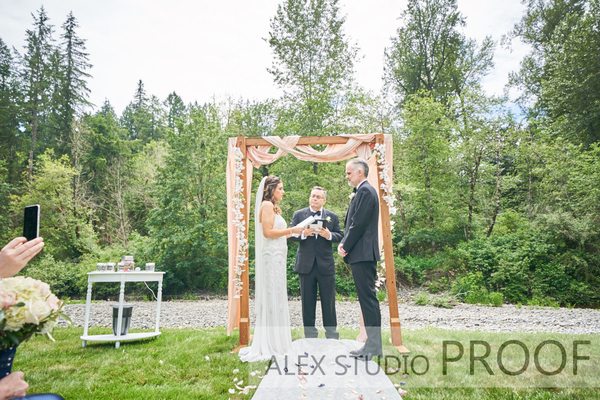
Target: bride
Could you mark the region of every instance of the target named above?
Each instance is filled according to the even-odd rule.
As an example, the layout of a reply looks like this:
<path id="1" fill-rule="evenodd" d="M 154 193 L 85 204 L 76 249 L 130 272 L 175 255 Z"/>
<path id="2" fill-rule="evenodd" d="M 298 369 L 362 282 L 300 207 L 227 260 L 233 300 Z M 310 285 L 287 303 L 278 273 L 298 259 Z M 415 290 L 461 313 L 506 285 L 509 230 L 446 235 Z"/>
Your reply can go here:
<path id="1" fill-rule="evenodd" d="M 286 270 L 287 258 L 287 237 L 293 234 L 300 234 L 303 228 L 299 227 L 286 228 L 287 224 L 281 215 L 279 204 L 285 193 L 281 179 L 275 176 L 269 176 L 263 178 L 259 186 L 256 197 L 255 216 L 255 309 L 256 319 L 252 343 L 249 347 L 241 349 L 239 355 L 241 360 L 245 362 L 268 360 L 275 355 L 283 355 L 291 349 L 292 344 L 289 312 L 288 307 Z"/>

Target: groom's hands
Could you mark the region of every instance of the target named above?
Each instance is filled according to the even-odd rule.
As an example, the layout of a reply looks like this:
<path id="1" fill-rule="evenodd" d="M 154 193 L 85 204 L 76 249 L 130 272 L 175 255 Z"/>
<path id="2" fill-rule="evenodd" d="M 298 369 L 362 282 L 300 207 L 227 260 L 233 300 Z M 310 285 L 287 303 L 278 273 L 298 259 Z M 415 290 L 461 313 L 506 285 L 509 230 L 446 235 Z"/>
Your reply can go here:
<path id="1" fill-rule="evenodd" d="M 338 253 L 341 257 L 345 257 L 347 254 L 343 247 L 343 243 L 340 243 L 338 246 Z"/>
<path id="2" fill-rule="evenodd" d="M 309 227 L 307 227 L 302 231 L 302 235 L 301 238 L 303 239 L 315 236 L 320 236 L 328 240 L 332 240 L 332 233 L 327 228 L 323 228 L 318 230 L 315 230 Z"/>
<path id="3" fill-rule="evenodd" d="M 332 235 L 328 228 L 324 227 L 318 231 L 318 235 L 324 238 L 324 239 L 331 240 L 331 237 Z"/>

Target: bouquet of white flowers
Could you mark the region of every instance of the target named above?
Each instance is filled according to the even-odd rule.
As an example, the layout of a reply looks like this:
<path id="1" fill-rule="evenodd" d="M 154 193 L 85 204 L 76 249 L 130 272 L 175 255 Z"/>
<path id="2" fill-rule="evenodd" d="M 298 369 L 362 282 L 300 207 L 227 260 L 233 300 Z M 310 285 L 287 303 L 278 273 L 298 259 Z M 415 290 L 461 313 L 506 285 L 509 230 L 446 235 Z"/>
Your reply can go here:
<path id="1" fill-rule="evenodd" d="M 18 345 L 29 338 L 34 334 L 44 334 L 52 340 L 51 332 L 56 324 L 59 316 L 63 316 L 62 311 L 63 302 L 51 293 L 49 285 L 41 281 L 27 277 L 19 276 L 0 280 L 0 349 Z"/>

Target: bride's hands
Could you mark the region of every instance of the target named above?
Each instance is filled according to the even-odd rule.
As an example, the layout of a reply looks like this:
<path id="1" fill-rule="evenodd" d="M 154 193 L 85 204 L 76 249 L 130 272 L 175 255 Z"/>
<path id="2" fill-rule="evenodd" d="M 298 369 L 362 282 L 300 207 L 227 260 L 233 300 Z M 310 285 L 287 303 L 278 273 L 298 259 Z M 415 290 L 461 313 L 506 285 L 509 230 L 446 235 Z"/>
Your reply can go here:
<path id="1" fill-rule="evenodd" d="M 303 228 L 299 226 L 295 226 L 290 228 L 290 233 L 287 235 L 285 236 L 289 237 L 293 235 L 299 235 L 302 233 L 303 229 Z"/>

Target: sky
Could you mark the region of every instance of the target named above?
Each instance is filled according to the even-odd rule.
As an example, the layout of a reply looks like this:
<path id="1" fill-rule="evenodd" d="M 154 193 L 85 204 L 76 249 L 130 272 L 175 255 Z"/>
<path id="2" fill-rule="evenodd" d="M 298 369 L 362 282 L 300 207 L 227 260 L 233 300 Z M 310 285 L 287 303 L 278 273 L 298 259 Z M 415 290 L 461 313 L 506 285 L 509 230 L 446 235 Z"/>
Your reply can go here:
<path id="1" fill-rule="evenodd" d="M 266 40 L 279 0 L 102 0 L 0 0 L 0 39 L 24 53 L 25 33 L 33 24 L 32 14 L 44 5 L 57 38 L 68 13 L 72 11 L 80 25 L 78 33 L 85 40 L 90 61 L 93 65 L 90 71 L 92 77 L 88 82 L 91 100 L 98 108 L 107 98 L 119 114 L 132 99 L 139 79 L 143 80 L 147 93 L 163 99 L 174 90 L 187 102 L 232 99 L 262 100 L 282 95 L 267 70 L 274 59 Z M 400 17 L 406 6 L 406 0 L 340 0 L 341 10 L 346 19 L 345 30 L 347 37 L 359 47 L 359 56 L 355 64 L 355 79 L 360 86 L 377 94 L 381 90 L 385 49 L 401 24 Z M 509 49 L 500 44 L 501 39 L 523 15 L 524 7 L 519 0 L 458 0 L 458 8 L 466 18 L 465 36 L 481 42 L 486 35 L 497 41 L 494 70 L 482 81 L 487 94 L 502 94 L 510 72 L 518 70 L 520 62 L 529 49 L 515 40 Z"/>

